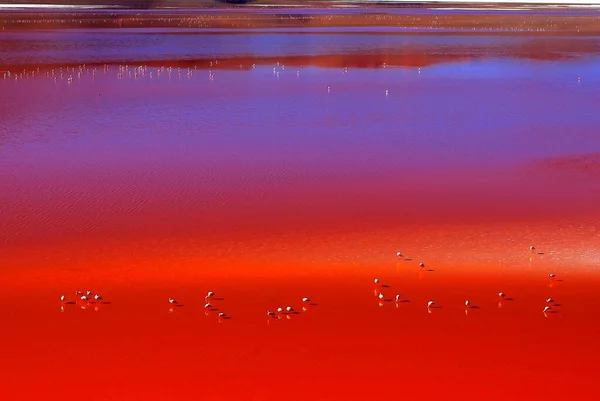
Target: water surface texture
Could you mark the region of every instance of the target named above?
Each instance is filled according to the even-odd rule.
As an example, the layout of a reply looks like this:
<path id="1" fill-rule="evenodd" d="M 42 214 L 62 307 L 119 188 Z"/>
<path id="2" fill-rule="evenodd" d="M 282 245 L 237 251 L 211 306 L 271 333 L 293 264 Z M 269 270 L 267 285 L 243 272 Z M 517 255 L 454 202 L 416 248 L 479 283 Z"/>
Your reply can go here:
<path id="1" fill-rule="evenodd" d="M 444 400 L 452 393 L 464 400 L 591 400 L 598 347 L 597 268 L 599 262 L 600 180 L 600 38 L 593 36 L 545 36 L 339 28 L 237 31 L 145 28 L 3 32 L 0 38 L 0 270 L 5 275 L 0 289 L 4 330 L 0 337 L 4 361 L 0 383 L 10 400 L 57 399 L 78 393 L 89 400 L 196 400 L 199 394 L 215 399 L 276 400 L 321 400 L 399 397 L 408 400 Z M 89 288 L 102 293 L 108 303 L 61 304 L 58 296 Z M 226 321 L 202 307 L 208 289 L 223 297 L 214 306 L 232 317 Z M 290 304 L 300 313 L 267 320 L 266 310 Z M 556 300 L 552 314 L 541 313 L 549 296 Z M 304 311 L 299 300 L 307 295 L 315 302 Z M 172 308 L 166 298 L 175 297 L 185 306 Z M 373 277 L 380 277 L 385 287 L 373 287 Z M 425 303 L 433 299 L 440 308 L 428 310 Z M 397 292 L 408 302 L 391 302 Z M 399 249 L 411 260 L 396 258 Z M 466 298 L 478 308 L 464 308 Z"/>
<path id="2" fill-rule="evenodd" d="M 53 237 L 55 230 L 74 235 L 110 235 L 138 229 L 140 225 L 161 231 L 167 226 L 174 232 L 241 227 L 274 229 L 291 226 L 352 224 L 352 215 L 364 213 L 364 224 L 388 227 L 407 219 L 490 217 L 507 212 L 535 216 L 552 211 L 569 214 L 591 211 L 598 200 L 598 182 L 594 177 L 598 164 L 600 116 L 597 112 L 599 80 L 597 73 L 599 41 L 595 38 L 557 38 L 520 36 L 458 35 L 291 34 L 287 33 L 215 34 L 97 30 L 64 33 L 60 31 L 13 33 L 2 38 L 17 45 L 3 57 L 14 68 L 1 80 L 2 146 L 2 191 L 5 204 L 2 235 L 4 241 Z M 577 159 L 582 168 L 569 169 L 561 160 Z M 406 66 L 413 56 L 427 61 Z M 151 215 L 165 214 L 158 227 Z M 535 57 L 540 48 L 545 55 L 541 60 Z M 33 61 L 46 66 L 39 71 Z M 146 66 L 153 58 L 161 63 Z"/>

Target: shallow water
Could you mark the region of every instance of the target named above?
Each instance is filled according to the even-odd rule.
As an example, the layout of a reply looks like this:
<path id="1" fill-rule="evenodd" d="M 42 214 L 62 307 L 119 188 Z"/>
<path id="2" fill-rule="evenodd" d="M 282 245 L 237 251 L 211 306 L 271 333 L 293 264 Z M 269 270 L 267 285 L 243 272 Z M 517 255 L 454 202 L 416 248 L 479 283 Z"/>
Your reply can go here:
<path id="1" fill-rule="evenodd" d="M 6 369 L 0 380 L 10 400 L 61 399 L 74 392 L 92 400 L 192 400 L 200 393 L 213 399 L 323 400 L 397 396 L 411 400 L 447 399 L 453 393 L 467 400 L 589 399 L 599 350 L 596 301 L 600 186 L 600 134 L 598 55 L 599 39 L 472 35 L 388 35 L 354 32 L 333 35 L 258 31 L 251 34 L 85 30 L 2 34 L 2 62 L 11 72 L 0 72 L 0 268 L 5 275 L 0 294 L 0 316 L 7 328 L 0 335 Z M 89 288 L 102 293 L 111 304 L 59 305 L 58 296 Z M 304 313 L 268 323 L 264 311 L 289 304 L 300 310 L 303 295 L 319 304 Z M 202 295 L 210 289 L 225 297 L 217 306 L 233 317 L 220 325 L 214 313 L 204 316 Z M 371 282 L 381 276 L 388 298 L 398 293 L 411 302 L 379 305 Z M 541 312 L 549 295 L 561 305 L 546 317 Z M 186 306 L 170 310 L 169 296 L 177 297 Z M 499 304 L 497 292 L 504 291 L 514 300 Z M 440 307 L 427 314 L 428 299 L 434 299 Z M 414 260 L 396 261 L 398 248 Z M 480 308 L 464 310 L 465 298 Z M 527 250 L 534 243 L 544 255 Z"/>

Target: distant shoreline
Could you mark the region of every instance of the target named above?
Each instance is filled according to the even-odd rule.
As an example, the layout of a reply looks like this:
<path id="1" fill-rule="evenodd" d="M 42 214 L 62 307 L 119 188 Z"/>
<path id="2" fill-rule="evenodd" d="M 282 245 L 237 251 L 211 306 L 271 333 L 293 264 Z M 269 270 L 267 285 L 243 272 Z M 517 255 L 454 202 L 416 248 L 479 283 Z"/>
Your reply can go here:
<path id="1" fill-rule="evenodd" d="M 564 8 L 537 10 L 482 7 L 474 9 L 457 9 L 444 5 L 433 10 L 423 7 L 373 7 L 346 9 L 334 8 L 267 8 L 169 9 L 135 10 L 127 9 L 109 9 L 45 10 L 0 10 L 0 31 L 14 31 L 48 29 L 135 28 L 177 28 L 240 29 L 290 28 L 389 27 L 406 29 L 453 30 L 477 33 L 484 31 L 492 33 L 600 35 L 600 10 Z"/>
<path id="2" fill-rule="evenodd" d="M 572 9 L 579 10 L 588 8 L 600 9 L 600 0 L 591 0 L 567 3 L 549 1 L 545 2 L 509 0 L 495 2 L 491 1 L 458 0 L 448 1 L 425 1 L 361 0 L 342 0 L 338 1 L 316 0 L 301 1 L 295 0 L 241 0 L 237 1 L 233 0 L 124 0 L 118 5 L 118 1 L 104 0 L 0 0 L 0 12 L 11 11 L 25 11 L 36 12 L 42 11 L 85 10 L 155 10 L 159 11 L 176 10 L 234 10 L 277 9 L 303 9 L 326 8 L 335 9 L 354 8 L 358 9 L 413 8 L 444 9 L 476 9 L 489 10 L 500 9 L 533 10 L 567 10 Z"/>

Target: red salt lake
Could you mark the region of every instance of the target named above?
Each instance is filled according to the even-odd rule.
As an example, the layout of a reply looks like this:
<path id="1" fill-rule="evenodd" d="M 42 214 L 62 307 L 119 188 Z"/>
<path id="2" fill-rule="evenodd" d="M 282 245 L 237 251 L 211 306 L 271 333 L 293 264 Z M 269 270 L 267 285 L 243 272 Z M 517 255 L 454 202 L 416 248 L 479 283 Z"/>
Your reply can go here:
<path id="1" fill-rule="evenodd" d="M 593 400 L 596 359 L 600 356 L 598 296 L 600 169 L 598 38 L 592 37 L 381 32 L 336 29 L 327 32 L 280 32 L 266 29 L 246 34 L 168 30 L 88 30 L 3 33 L 0 39 L 0 250 L 2 320 L 0 394 L 6 400 L 56 400 L 74 396 L 94 400 L 331 400 L 399 397 L 408 400 Z M 111 303 L 61 305 L 59 295 L 90 288 Z M 268 322 L 266 310 L 291 305 L 300 312 L 304 295 L 315 301 L 306 311 Z M 220 323 L 214 311 L 205 316 L 203 295 L 211 289 L 224 298 L 213 305 L 232 317 Z M 390 300 L 398 293 L 405 302 L 377 304 L 379 290 Z M 541 313 L 548 296 L 556 301 L 551 314 Z M 176 297 L 184 306 L 171 308 L 166 298 Z M 397 261 L 398 249 L 413 260 Z M 376 276 L 388 287 L 373 288 Z M 426 311 L 429 299 L 441 308 Z M 500 290 L 510 298 L 499 304 Z M 466 299 L 479 308 L 464 309 Z M 533 243 L 542 254 L 529 252 Z"/>

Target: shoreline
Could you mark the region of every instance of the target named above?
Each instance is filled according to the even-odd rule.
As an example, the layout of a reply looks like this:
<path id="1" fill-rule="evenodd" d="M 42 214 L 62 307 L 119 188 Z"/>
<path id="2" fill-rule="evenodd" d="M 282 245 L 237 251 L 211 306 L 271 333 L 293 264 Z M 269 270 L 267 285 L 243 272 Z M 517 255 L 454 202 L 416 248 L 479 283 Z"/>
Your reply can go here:
<path id="1" fill-rule="evenodd" d="M 493 8 L 482 8 L 480 12 L 465 12 L 456 11 L 444 13 L 436 13 L 435 9 L 412 8 L 356 8 L 342 13 L 340 9 L 328 8 L 312 8 L 304 9 L 276 10 L 217 9 L 177 10 L 143 10 L 135 12 L 124 10 L 92 10 L 84 12 L 65 12 L 61 11 L 43 12 L 34 11 L 16 12 L 0 11 L 0 28 L 4 31 L 14 31 L 52 29 L 97 28 L 193 28 L 216 29 L 313 28 L 370 27 L 387 27 L 413 29 L 459 30 L 476 32 L 483 31 L 502 31 L 519 33 L 552 34 L 600 34 L 600 13 L 578 11 L 577 16 L 565 11 L 547 14 L 535 11 L 526 14 L 506 12 L 496 13 Z M 322 13 L 323 9 L 331 12 Z"/>

